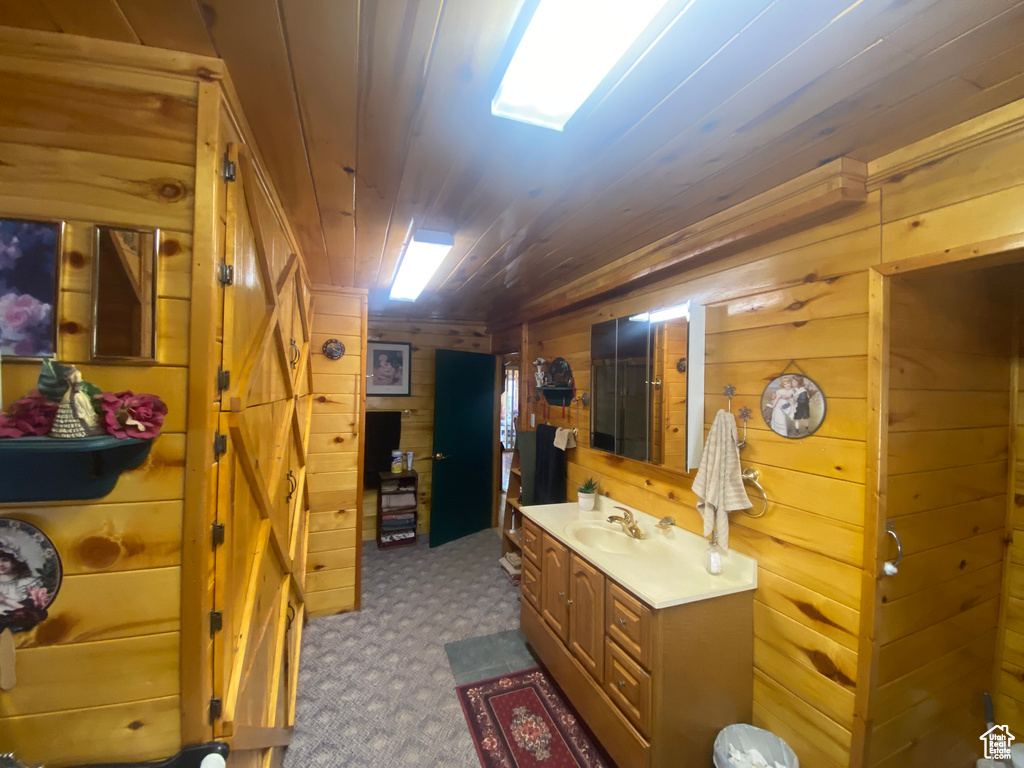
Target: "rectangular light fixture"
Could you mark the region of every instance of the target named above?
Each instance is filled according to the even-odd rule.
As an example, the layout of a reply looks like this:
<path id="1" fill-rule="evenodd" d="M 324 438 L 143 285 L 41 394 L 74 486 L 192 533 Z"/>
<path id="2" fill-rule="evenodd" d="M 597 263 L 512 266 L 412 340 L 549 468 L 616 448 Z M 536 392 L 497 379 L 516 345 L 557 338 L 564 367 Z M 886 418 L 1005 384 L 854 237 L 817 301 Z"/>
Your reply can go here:
<path id="1" fill-rule="evenodd" d="M 492 101 L 492 114 L 561 131 L 566 123 L 585 101 L 662 9 L 670 0 L 540 0 Z"/>
<path id="2" fill-rule="evenodd" d="M 396 301 L 415 301 L 454 245 L 454 237 L 448 233 L 432 230 L 421 229 L 416 231 L 408 242 L 401 257 L 397 273 L 392 285 L 389 298 Z"/>
<path id="3" fill-rule="evenodd" d="M 629 321 L 648 322 L 652 324 L 689 316 L 689 301 L 682 304 L 650 312 L 646 312 L 629 317 Z"/>

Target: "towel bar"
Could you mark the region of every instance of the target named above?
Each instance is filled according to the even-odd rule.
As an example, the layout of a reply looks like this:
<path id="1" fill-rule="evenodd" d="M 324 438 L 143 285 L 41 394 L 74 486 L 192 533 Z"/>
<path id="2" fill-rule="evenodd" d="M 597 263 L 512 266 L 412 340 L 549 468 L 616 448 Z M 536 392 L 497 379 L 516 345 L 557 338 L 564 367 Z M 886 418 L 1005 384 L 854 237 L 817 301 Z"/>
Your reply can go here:
<path id="1" fill-rule="evenodd" d="M 763 505 L 759 513 L 753 513 L 745 509 L 741 511 L 749 517 L 758 518 L 764 516 L 768 507 L 768 501 L 766 493 L 764 489 L 759 482 L 759 471 L 751 467 L 742 470 L 742 479 L 754 487 L 761 493 Z"/>

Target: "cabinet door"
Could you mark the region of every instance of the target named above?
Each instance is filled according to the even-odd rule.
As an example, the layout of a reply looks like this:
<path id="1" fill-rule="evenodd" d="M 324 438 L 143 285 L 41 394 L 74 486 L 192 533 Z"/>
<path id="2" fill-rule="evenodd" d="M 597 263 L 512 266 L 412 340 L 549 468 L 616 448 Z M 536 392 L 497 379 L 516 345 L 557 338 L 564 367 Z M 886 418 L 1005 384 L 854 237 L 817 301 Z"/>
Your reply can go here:
<path id="1" fill-rule="evenodd" d="M 542 544 L 541 553 L 541 614 L 553 630 L 564 642 L 568 642 L 568 599 L 569 581 L 568 550 L 556 540 L 544 532 L 541 537 Z"/>
<path id="2" fill-rule="evenodd" d="M 596 680 L 602 680 L 604 651 L 603 647 L 604 631 L 604 575 L 574 553 L 570 553 L 569 612 L 569 649 Z"/>

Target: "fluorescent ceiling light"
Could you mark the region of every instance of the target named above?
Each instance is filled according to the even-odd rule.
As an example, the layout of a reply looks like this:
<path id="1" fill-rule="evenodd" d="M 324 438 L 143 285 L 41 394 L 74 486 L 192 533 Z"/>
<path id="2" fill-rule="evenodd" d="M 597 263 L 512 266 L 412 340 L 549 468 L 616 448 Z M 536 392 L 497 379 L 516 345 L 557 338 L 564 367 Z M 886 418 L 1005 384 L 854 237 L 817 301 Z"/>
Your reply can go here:
<path id="1" fill-rule="evenodd" d="M 629 321 L 657 323 L 683 317 L 689 317 L 689 302 L 652 312 L 646 312 L 629 317 Z"/>
<path id="2" fill-rule="evenodd" d="M 564 126 L 669 0 L 541 0 L 512 58 L 492 102 L 492 114 L 561 131 Z"/>
<path id="3" fill-rule="evenodd" d="M 656 323 L 683 317 L 689 317 L 689 302 L 686 303 L 655 311 L 650 314 L 650 323 Z"/>
<path id="4" fill-rule="evenodd" d="M 416 231 L 401 257 L 397 274 L 392 284 L 389 299 L 399 301 L 415 301 L 440 265 L 444 258 L 454 245 L 454 238 L 450 234 L 438 231 L 421 229 Z"/>

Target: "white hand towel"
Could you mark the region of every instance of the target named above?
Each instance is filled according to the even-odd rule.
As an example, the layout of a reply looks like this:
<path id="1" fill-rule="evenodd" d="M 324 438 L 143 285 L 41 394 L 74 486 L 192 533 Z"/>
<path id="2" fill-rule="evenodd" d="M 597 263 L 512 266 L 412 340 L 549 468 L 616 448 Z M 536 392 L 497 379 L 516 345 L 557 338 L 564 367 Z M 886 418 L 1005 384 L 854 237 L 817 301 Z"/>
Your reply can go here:
<path id="1" fill-rule="evenodd" d="M 691 488 L 698 497 L 697 509 L 704 520 L 704 537 L 709 537 L 713 532 L 717 533 L 717 543 L 724 550 L 728 550 L 728 512 L 752 507 L 743 484 L 735 416 L 724 410 L 719 410 L 709 432 L 698 471 Z"/>
<path id="2" fill-rule="evenodd" d="M 553 443 L 555 447 L 563 451 L 576 447 L 576 440 L 571 429 L 561 428 L 557 428 Z"/>

